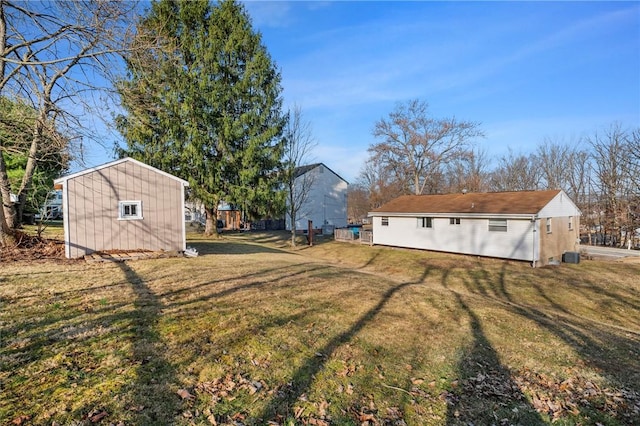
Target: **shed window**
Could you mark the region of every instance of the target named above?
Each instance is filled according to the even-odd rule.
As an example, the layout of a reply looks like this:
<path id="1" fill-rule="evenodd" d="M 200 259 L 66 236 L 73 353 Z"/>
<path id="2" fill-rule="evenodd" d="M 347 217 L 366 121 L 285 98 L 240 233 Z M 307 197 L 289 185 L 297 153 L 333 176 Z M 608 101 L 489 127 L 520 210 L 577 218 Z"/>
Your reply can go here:
<path id="1" fill-rule="evenodd" d="M 460 225 L 461 221 L 460 218 L 450 218 L 450 224 L 453 225 Z"/>
<path id="2" fill-rule="evenodd" d="M 142 212 L 142 208 L 141 201 L 119 201 L 119 219 L 127 220 L 138 219 L 143 219 Z"/>
<path id="3" fill-rule="evenodd" d="M 388 226 L 389 224 L 389 218 L 387 217 L 381 217 L 381 226 Z"/>
<path id="4" fill-rule="evenodd" d="M 507 232 L 507 219 L 489 219 L 489 231 L 502 232 Z"/>
<path id="5" fill-rule="evenodd" d="M 573 217 L 571 216 L 569 216 L 568 223 L 569 230 L 573 230 Z"/>
<path id="6" fill-rule="evenodd" d="M 418 221 L 420 227 L 425 228 L 433 228 L 433 221 L 431 217 L 420 217 L 422 218 L 418 218 L 419 223 Z"/>
<path id="7" fill-rule="evenodd" d="M 547 218 L 546 221 L 546 231 L 547 233 L 551 233 L 552 232 L 551 219 L 552 218 Z"/>

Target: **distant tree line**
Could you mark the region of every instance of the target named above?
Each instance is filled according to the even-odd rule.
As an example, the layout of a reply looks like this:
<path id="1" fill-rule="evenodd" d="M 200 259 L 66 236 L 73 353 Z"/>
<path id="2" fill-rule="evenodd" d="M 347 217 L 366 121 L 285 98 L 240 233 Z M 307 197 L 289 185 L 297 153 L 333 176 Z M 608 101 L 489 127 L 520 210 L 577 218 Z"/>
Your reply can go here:
<path id="1" fill-rule="evenodd" d="M 476 145 L 483 134 L 478 123 L 430 117 L 427 103 L 417 100 L 398 105 L 388 118 L 379 120 L 375 125 L 373 133 L 376 140 L 368 150 L 369 155 L 355 183 L 351 185 L 349 193 L 349 218 L 356 221 L 366 217 L 367 213 L 399 195 L 451 193 L 464 191 L 483 192 L 563 189 L 582 211 L 581 221 L 585 236 L 593 244 L 626 245 L 640 226 L 640 129 L 626 129 L 616 122 L 606 129 L 573 141 L 543 140 L 530 154 L 511 152 L 495 161 Z"/>

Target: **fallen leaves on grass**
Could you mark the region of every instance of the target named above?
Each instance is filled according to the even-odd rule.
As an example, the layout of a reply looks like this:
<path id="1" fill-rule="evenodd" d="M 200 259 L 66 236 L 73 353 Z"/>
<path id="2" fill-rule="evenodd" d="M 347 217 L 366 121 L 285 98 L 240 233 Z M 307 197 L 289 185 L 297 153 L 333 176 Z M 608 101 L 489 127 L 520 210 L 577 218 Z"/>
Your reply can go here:
<path id="1" fill-rule="evenodd" d="M 210 381 L 200 383 L 195 386 L 195 393 L 210 395 L 212 407 L 223 401 L 232 401 L 241 397 L 241 393 L 245 392 L 258 398 L 279 398 L 290 394 L 292 384 L 289 383 L 269 389 L 264 381 L 252 379 L 244 374 L 229 374 L 223 377 Z M 361 426 L 386 425 L 406 425 L 403 418 L 403 413 L 399 407 L 388 407 L 385 412 L 380 412 L 371 395 L 355 401 L 354 405 L 342 413 L 347 414 Z M 291 409 L 291 414 L 296 420 L 297 424 L 313 426 L 327 426 L 333 423 L 329 411 L 331 403 L 325 399 L 311 401 L 305 392 L 297 398 L 297 402 Z M 217 417 L 212 413 L 212 409 L 207 408 L 202 412 L 210 424 L 216 425 L 220 422 L 224 423 L 224 419 L 231 420 L 233 424 L 239 425 L 244 424 L 245 414 L 240 412 Z M 275 419 L 268 420 L 267 424 L 285 424 L 286 418 L 278 414 Z M 349 395 L 354 394 L 353 384 L 348 384 L 345 391 Z M 415 386 L 416 396 L 421 393 Z M 183 397 L 186 401 L 191 398 Z"/>
<path id="2" fill-rule="evenodd" d="M 509 401 L 525 401 L 523 397 L 527 394 L 531 400 L 526 402 L 539 413 L 547 415 L 554 422 L 558 420 L 588 412 L 599 412 L 620 420 L 623 424 L 640 424 L 640 393 L 627 389 L 604 388 L 574 371 L 570 371 L 570 376 L 564 380 L 527 369 L 514 373 L 508 381 L 502 372 L 488 369 L 472 377 L 458 380 L 458 386 L 452 386 L 452 390 L 442 392 L 440 396 L 449 406 L 456 406 L 456 413 L 463 417 L 465 407 L 459 403 L 470 398 L 493 400 L 502 403 Z"/>
<path id="3" fill-rule="evenodd" d="M 103 410 L 94 410 L 89 413 L 87 417 L 91 423 L 97 423 L 101 421 L 103 419 L 108 416 L 107 412 Z"/>
<path id="4" fill-rule="evenodd" d="M 404 420 L 402 411 L 397 407 L 389 407 L 385 410 L 380 410 L 372 399 L 367 402 L 367 403 L 360 406 L 356 406 L 351 409 L 352 415 L 357 422 L 362 426 L 392 425 L 393 426 L 406 426 L 406 422 Z"/>
<path id="5" fill-rule="evenodd" d="M 223 399 L 232 400 L 236 398 L 235 391 L 244 390 L 251 395 L 255 394 L 266 387 L 264 382 L 257 380 L 252 380 L 240 374 L 232 375 L 230 374 L 222 378 L 218 378 L 213 381 L 199 383 L 196 387 L 196 391 L 202 393 L 210 394 L 214 402 L 217 402 Z"/>
<path id="6" fill-rule="evenodd" d="M 531 396 L 532 405 L 538 412 L 545 413 L 555 421 L 569 414 L 577 415 L 586 410 L 591 411 L 599 411 L 618 419 L 627 424 L 640 423 L 640 393 L 627 389 L 602 388 L 592 381 L 574 372 L 571 376 L 562 381 L 554 377 L 528 370 L 524 370 L 514 377 L 514 381 L 522 390 Z"/>
<path id="7" fill-rule="evenodd" d="M 354 375 L 355 373 L 363 368 L 362 364 L 360 364 L 348 363 L 343 361 L 344 365 L 345 364 L 344 368 L 337 372 L 337 376 L 342 377 L 350 377 Z"/>
<path id="8" fill-rule="evenodd" d="M 177 391 L 177 394 L 184 400 L 191 400 L 195 398 L 195 396 L 185 389 L 181 389 Z"/>
<path id="9" fill-rule="evenodd" d="M 24 424 L 30 420 L 30 417 L 26 415 L 22 415 L 13 419 L 12 424 L 16 425 L 20 425 Z"/>

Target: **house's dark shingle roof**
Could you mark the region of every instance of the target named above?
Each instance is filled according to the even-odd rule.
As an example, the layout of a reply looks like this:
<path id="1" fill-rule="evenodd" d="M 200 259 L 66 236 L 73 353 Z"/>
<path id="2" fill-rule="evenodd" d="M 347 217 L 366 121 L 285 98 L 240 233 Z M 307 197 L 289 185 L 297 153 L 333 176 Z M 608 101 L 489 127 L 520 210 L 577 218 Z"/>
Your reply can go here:
<path id="1" fill-rule="evenodd" d="M 300 176 L 305 174 L 311 170 L 314 169 L 322 164 L 323 163 L 315 163 L 313 164 L 296 167 L 294 171 L 294 178 L 296 178 Z"/>
<path id="2" fill-rule="evenodd" d="M 329 171 L 345 182 L 349 183 L 339 175 L 332 170 L 323 163 L 313 163 L 315 164 L 311 164 L 303 166 L 296 167 L 294 171 L 294 178 L 297 178 L 316 168 L 320 166 L 322 166 Z"/>
<path id="3" fill-rule="evenodd" d="M 536 214 L 558 194 L 561 190 L 548 190 L 542 191 L 495 192 L 491 193 L 462 193 L 438 195 L 409 195 L 401 196 L 385 204 L 377 209 L 373 210 L 374 213 L 425 213 L 442 214 L 446 213 L 481 214 Z"/>

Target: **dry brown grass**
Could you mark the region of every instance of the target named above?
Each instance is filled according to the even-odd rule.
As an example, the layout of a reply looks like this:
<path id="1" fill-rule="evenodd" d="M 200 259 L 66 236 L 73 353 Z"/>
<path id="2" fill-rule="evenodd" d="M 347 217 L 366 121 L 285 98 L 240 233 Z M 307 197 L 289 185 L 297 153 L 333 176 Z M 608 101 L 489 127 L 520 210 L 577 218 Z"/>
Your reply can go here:
<path id="1" fill-rule="evenodd" d="M 158 259 L 115 264 L 55 263 L 13 263 L 0 269 L 0 380 L 3 398 L 0 402 L 0 423 L 59 424 L 168 424 L 359 424 L 545 424 L 554 420 L 560 424 L 629 424 L 640 420 L 640 282 L 640 265 L 593 262 L 534 270 L 524 263 L 321 241 L 315 246 L 288 250 L 287 234 L 228 234 L 214 240 L 198 238 L 188 242 L 202 254 L 197 258 Z"/>

